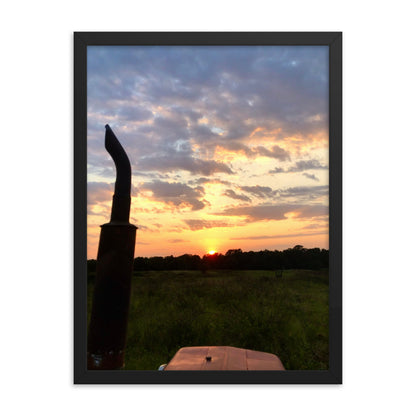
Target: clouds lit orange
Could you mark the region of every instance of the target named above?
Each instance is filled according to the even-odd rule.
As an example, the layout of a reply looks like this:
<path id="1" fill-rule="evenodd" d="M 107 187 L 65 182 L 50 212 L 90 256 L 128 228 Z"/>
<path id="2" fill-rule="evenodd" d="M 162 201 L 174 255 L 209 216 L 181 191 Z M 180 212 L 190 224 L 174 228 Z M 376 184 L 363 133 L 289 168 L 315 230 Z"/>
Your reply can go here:
<path id="1" fill-rule="evenodd" d="M 161 47 L 118 47 L 88 46 L 88 258 L 96 258 L 99 226 L 109 220 L 115 173 L 113 163 L 104 148 L 104 125 L 109 123 L 129 156 L 132 167 L 132 193 L 131 222 L 138 227 L 135 256 L 160 256 L 188 254 L 212 254 L 238 248 L 248 251 L 283 249 L 296 246 L 328 248 L 328 47 L 224 47 Z"/>

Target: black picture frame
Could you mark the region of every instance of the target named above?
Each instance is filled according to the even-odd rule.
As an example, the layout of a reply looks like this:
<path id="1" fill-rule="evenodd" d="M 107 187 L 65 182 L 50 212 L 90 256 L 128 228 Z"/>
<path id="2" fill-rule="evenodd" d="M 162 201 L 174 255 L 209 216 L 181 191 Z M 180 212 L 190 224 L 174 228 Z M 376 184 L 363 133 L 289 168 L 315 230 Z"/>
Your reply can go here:
<path id="1" fill-rule="evenodd" d="M 342 384 L 342 32 L 145 32 L 74 32 L 74 39 L 74 384 Z M 329 47 L 329 234 L 329 271 L 330 275 L 329 288 L 329 371 L 191 371 L 87 371 L 87 350 L 87 241 L 86 237 L 87 223 L 86 209 L 87 203 L 87 47 L 94 45 L 325 45 Z"/>

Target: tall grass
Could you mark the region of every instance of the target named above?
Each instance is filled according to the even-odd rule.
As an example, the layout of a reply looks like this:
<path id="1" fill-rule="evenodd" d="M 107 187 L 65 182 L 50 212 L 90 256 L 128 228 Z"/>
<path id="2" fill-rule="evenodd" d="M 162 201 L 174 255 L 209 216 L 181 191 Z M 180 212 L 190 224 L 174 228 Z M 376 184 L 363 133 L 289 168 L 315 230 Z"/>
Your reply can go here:
<path id="1" fill-rule="evenodd" d="M 328 370 L 328 271 L 286 270 L 278 280 L 273 271 L 210 271 L 204 274 L 197 271 L 156 271 L 136 272 L 133 277 L 126 354 L 126 370 L 156 370 L 160 364 L 168 362 L 179 348 L 186 346 L 226 345 L 278 354 L 287 370 Z M 89 309 L 90 311 L 93 283 L 89 282 Z"/>

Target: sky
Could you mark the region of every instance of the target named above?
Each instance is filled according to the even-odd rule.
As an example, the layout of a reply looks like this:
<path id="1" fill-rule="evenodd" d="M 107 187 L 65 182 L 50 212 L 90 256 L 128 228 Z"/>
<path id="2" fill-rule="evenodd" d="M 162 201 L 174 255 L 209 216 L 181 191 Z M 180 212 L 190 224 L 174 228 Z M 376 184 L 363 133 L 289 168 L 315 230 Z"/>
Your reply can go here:
<path id="1" fill-rule="evenodd" d="M 136 241 L 135 256 L 161 256 L 189 254 L 203 255 L 212 250 L 225 254 L 227 250 L 240 248 L 244 251 L 281 250 L 300 244 L 308 248 L 328 248 L 328 163 L 328 85 L 329 65 L 328 46 L 89 46 L 87 61 L 88 114 L 87 153 L 88 204 L 87 211 L 87 258 L 96 258 L 101 224 L 109 222 L 115 178 L 114 163 L 104 147 L 105 125 L 109 124 L 128 155 L 132 168 L 132 198 L 130 222 L 138 227 Z"/>

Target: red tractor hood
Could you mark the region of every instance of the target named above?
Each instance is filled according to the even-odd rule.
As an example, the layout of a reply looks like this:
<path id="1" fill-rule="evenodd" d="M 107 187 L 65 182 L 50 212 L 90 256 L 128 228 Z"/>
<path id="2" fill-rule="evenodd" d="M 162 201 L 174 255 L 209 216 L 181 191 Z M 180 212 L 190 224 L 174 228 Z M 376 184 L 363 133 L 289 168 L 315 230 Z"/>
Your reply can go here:
<path id="1" fill-rule="evenodd" d="M 201 346 L 199 347 L 185 347 L 180 349 L 169 363 L 164 370 L 167 371 L 212 370 L 235 370 L 239 371 L 244 370 L 285 370 L 279 358 L 273 354 L 244 349 L 226 346 Z"/>

